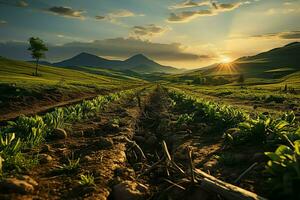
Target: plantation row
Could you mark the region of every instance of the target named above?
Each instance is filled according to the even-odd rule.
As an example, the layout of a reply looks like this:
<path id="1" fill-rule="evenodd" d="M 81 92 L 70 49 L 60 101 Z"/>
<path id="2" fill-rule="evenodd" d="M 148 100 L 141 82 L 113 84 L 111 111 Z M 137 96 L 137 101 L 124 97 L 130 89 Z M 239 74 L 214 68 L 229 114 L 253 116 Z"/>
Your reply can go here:
<path id="1" fill-rule="evenodd" d="M 299 123 L 295 120 L 295 116 L 292 111 L 284 114 L 278 118 L 273 118 L 267 115 L 259 114 L 253 117 L 242 110 L 237 109 L 227 105 L 222 105 L 195 97 L 177 89 L 169 89 L 168 93 L 173 101 L 175 108 L 185 112 L 178 120 L 179 123 L 194 123 L 203 122 L 215 127 L 215 132 L 223 135 L 225 145 L 237 148 L 242 145 L 246 144 L 255 145 L 259 144 L 264 145 L 271 149 L 276 150 L 273 152 L 265 152 L 269 159 L 265 167 L 273 189 L 277 192 L 286 196 L 297 196 L 297 184 L 299 184 L 300 178 L 300 128 Z"/>
<path id="2" fill-rule="evenodd" d="M 53 132 L 58 129 L 64 128 L 66 124 L 68 124 L 90 118 L 94 116 L 102 110 L 110 103 L 121 99 L 136 93 L 138 89 L 131 89 L 103 96 L 98 96 L 91 100 L 86 100 L 78 104 L 56 109 L 42 116 L 37 115 L 33 117 L 20 116 L 17 120 L 8 122 L 8 125 L 0 129 L 0 165 L 1 175 L 5 175 L 5 173 L 14 170 L 20 171 L 38 163 L 38 156 L 33 156 L 29 157 L 21 152 L 31 149 L 39 145 L 48 137 L 52 137 Z"/>

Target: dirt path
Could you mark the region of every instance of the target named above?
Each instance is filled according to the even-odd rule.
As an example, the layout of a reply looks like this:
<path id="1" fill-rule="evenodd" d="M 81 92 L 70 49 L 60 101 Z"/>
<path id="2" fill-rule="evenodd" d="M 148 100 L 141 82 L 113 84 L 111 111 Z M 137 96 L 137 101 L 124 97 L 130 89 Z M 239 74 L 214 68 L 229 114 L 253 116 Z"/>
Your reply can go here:
<path id="1" fill-rule="evenodd" d="M 105 95 L 110 93 L 117 92 L 121 90 L 129 89 L 131 88 L 124 88 L 120 89 L 117 89 L 109 91 L 104 91 L 97 93 L 84 93 L 70 94 L 65 96 L 61 96 L 55 97 L 55 95 L 51 95 L 49 94 L 47 98 L 46 95 L 47 97 L 47 93 L 44 98 L 40 100 L 33 97 L 31 99 L 22 101 L 23 102 L 9 102 L 9 106 L 7 106 L 0 111 L 0 125 L 5 123 L 7 121 L 16 119 L 18 116 L 23 115 L 29 116 L 48 112 L 53 109 L 57 107 L 61 107 L 70 105 L 78 103 L 84 100 L 88 100 L 93 98 L 99 95 Z"/>
<path id="2" fill-rule="evenodd" d="M 110 185 L 114 177 L 114 171 L 118 169 L 126 168 L 126 163 L 125 146 L 127 142 L 126 138 L 132 139 L 134 132 L 136 121 L 140 114 L 140 110 L 135 101 L 131 98 L 123 102 L 111 104 L 107 109 L 92 120 L 74 124 L 68 132 L 68 136 L 66 139 L 50 140 L 37 151 L 41 155 L 47 155 L 51 161 L 47 161 L 30 170 L 26 174 L 38 182 L 38 186 L 34 193 L 26 196 L 13 194 L 5 195 L 1 195 L 0 198 L 15 199 L 83 199 L 107 199 L 111 191 Z M 95 186 L 87 187 L 81 187 L 78 182 L 80 174 L 92 174 L 95 179 Z M 67 165 L 70 159 L 75 161 L 79 158 L 79 168 L 74 170 L 68 170 L 61 167 Z"/>

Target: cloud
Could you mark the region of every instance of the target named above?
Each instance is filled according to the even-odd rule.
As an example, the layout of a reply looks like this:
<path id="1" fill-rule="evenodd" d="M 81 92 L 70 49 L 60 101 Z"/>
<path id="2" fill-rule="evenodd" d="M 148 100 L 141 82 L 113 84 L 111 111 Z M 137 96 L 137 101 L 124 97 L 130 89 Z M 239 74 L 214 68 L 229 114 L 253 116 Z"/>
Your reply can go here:
<path id="1" fill-rule="evenodd" d="M 130 34 L 134 37 L 140 38 L 151 37 L 161 35 L 165 33 L 165 32 L 169 30 L 169 28 L 167 28 L 159 26 L 152 24 L 148 24 L 150 25 L 139 26 L 135 26 L 130 29 L 132 29 L 131 31 L 132 33 Z"/>
<path id="2" fill-rule="evenodd" d="M 53 14 L 58 15 L 65 17 L 75 18 L 84 19 L 85 17 L 84 18 L 83 13 L 86 11 L 80 10 L 75 10 L 70 7 L 58 6 L 53 6 L 55 7 L 51 7 L 47 9 L 47 11 Z"/>
<path id="3" fill-rule="evenodd" d="M 174 22 L 172 23 L 181 22 L 187 22 L 191 20 L 200 16 L 212 16 L 217 14 L 211 10 L 200 10 L 198 11 L 186 11 L 182 12 L 175 14 L 177 13 L 171 13 L 168 19 L 168 22 Z"/>
<path id="4" fill-rule="evenodd" d="M 0 0 L 0 4 L 7 5 L 7 6 L 20 7 L 28 7 L 29 5 L 26 1 L 22 0 L 17 1 L 7 0 Z"/>
<path id="5" fill-rule="evenodd" d="M 205 9 L 188 11 L 184 11 L 176 13 L 172 12 L 172 14 L 171 12 L 167 21 L 171 23 L 177 23 L 188 22 L 191 20 L 201 16 L 214 16 L 219 14 L 223 12 L 226 12 L 234 10 L 238 8 L 242 5 L 245 4 L 249 4 L 248 0 L 244 2 L 226 3 L 219 3 L 211 1 L 194 2 L 190 1 L 186 1 L 186 2 L 179 4 L 175 5 L 176 8 L 180 8 L 197 7 L 206 5 L 210 7 L 211 8 Z"/>
<path id="6" fill-rule="evenodd" d="M 208 0 L 207 1 L 195 2 L 191 0 L 186 0 L 186 1 L 179 3 L 169 7 L 169 9 L 177 9 L 190 8 L 195 7 L 206 6 L 210 6 L 211 4 L 212 3 Z"/>
<path id="7" fill-rule="evenodd" d="M 219 12 L 224 12 L 233 10 L 241 6 L 244 3 L 238 2 L 234 3 L 228 3 L 218 4 L 214 3 L 215 6 L 213 7 Z"/>
<path id="8" fill-rule="evenodd" d="M 104 16 L 97 15 L 96 17 L 95 15 L 95 19 L 99 20 L 103 20 L 107 18 Z"/>
<path id="9" fill-rule="evenodd" d="M 129 10 L 123 9 L 119 9 L 121 10 L 117 10 L 109 13 L 105 15 L 99 15 L 95 16 L 95 19 L 98 20 L 105 20 L 109 21 L 113 23 L 119 23 L 119 19 L 124 18 L 139 16 L 145 16 L 142 14 L 137 14 Z"/>
<path id="10" fill-rule="evenodd" d="M 288 31 L 286 32 L 271 33 L 258 35 L 250 36 L 250 38 L 254 38 L 271 39 L 284 39 L 289 40 L 300 39 L 300 31 Z"/>
<path id="11" fill-rule="evenodd" d="M 127 58 L 135 54 L 142 53 L 156 60 L 161 61 L 195 61 L 204 59 L 208 59 L 211 57 L 208 55 L 200 55 L 193 53 L 187 52 L 185 47 L 182 44 L 178 43 L 162 44 L 164 43 L 154 43 L 149 41 L 145 41 L 133 38 L 114 38 L 112 39 L 97 40 L 90 42 L 75 42 L 67 43 L 63 45 L 54 45 L 48 44 L 49 50 L 46 55 L 48 60 L 56 61 L 68 58 L 82 52 L 86 52 L 94 54 L 100 56 L 113 57 L 123 59 Z M 24 42 L 9 42 L 1 43 L 0 41 L 0 55 L 10 58 L 26 60 L 30 59 L 30 55 L 27 49 L 28 44 Z"/>

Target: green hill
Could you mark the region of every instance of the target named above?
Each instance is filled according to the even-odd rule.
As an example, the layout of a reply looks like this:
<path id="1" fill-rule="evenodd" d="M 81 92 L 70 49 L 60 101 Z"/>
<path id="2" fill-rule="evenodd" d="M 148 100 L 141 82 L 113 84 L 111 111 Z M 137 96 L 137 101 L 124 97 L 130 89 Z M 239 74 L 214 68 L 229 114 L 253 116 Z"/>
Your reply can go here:
<path id="1" fill-rule="evenodd" d="M 35 65 L 30 63 L 26 62 L 11 60 L 4 58 L 0 58 L 0 84 L 13 84 L 19 87 L 29 88 L 48 87 L 54 87 L 60 84 L 59 86 L 64 88 L 69 88 L 71 89 L 74 85 L 75 89 L 79 86 L 79 90 L 88 90 L 92 88 L 108 89 L 113 88 L 120 86 L 125 82 L 129 84 L 135 84 L 140 82 L 142 80 L 135 78 L 130 78 L 125 76 L 121 74 L 111 73 L 107 70 L 107 75 L 114 74 L 114 77 L 101 74 L 90 73 L 86 71 L 81 71 L 70 69 L 41 65 L 39 68 L 39 77 L 33 76 Z"/>
<path id="2" fill-rule="evenodd" d="M 33 63 L 11 60 L 0 57 L 0 115 L 14 110 L 21 110 L 26 108 L 30 108 L 34 109 L 34 105 L 40 106 L 51 105 L 58 102 L 71 101 L 93 96 L 117 89 L 127 88 L 146 83 L 146 82 L 140 79 L 130 77 L 107 70 L 100 73 L 89 72 L 88 70 L 84 71 L 41 65 L 39 68 L 39 76 L 32 76 L 35 70 L 35 66 Z"/>
<path id="3" fill-rule="evenodd" d="M 283 80 L 287 76 L 300 71 L 300 42 L 294 42 L 279 48 L 276 48 L 269 51 L 265 52 L 252 56 L 243 57 L 236 60 L 231 63 L 225 64 L 215 64 L 208 67 L 198 69 L 175 75 L 170 75 L 166 76 L 169 80 L 174 81 L 194 81 L 200 78 L 205 78 L 206 82 L 217 85 L 231 83 L 237 80 L 238 76 L 242 74 L 246 77 L 248 84 L 263 83 L 270 83 L 277 82 Z"/>

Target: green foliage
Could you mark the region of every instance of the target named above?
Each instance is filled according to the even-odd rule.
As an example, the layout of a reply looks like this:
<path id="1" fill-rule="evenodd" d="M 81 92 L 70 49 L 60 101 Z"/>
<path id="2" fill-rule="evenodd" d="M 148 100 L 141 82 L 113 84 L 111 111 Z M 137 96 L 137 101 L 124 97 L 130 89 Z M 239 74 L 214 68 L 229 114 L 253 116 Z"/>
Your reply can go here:
<path id="1" fill-rule="evenodd" d="M 37 164 L 37 159 L 35 158 L 25 157 L 21 152 L 22 149 L 24 145 L 23 144 L 20 139 L 21 138 L 16 138 L 15 133 L 0 133 L 0 174 L 1 174 L 6 171 L 8 171 L 15 170 L 20 171 L 33 165 Z"/>
<path id="2" fill-rule="evenodd" d="M 119 117 L 115 117 L 117 118 L 113 118 L 109 123 L 113 126 L 116 127 L 120 127 L 121 119 Z"/>
<path id="3" fill-rule="evenodd" d="M 36 70 L 35 74 L 37 77 L 38 63 L 40 59 L 45 57 L 45 52 L 49 50 L 48 49 L 44 43 L 41 39 L 37 37 L 37 38 L 32 37 L 29 39 L 30 47 L 29 46 L 28 50 L 31 51 L 32 58 L 36 59 Z"/>
<path id="4" fill-rule="evenodd" d="M 300 197 L 298 189 L 299 189 L 300 177 L 300 140 L 298 140 L 293 142 L 291 147 L 285 145 L 281 145 L 277 148 L 275 152 L 268 152 L 264 153 L 270 158 L 266 166 L 266 171 L 270 176 L 269 180 L 272 185 L 272 189 L 277 192 L 275 194 L 280 194 L 286 197 Z"/>
<path id="5" fill-rule="evenodd" d="M 24 116 L 20 116 L 15 122 L 9 122 L 8 128 L 9 132 L 15 132 L 17 137 L 21 138 L 24 141 L 31 146 L 34 146 L 40 144 L 43 140 L 46 135 L 47 128 L 47 124 L 44 122 L 42 117 L 41 116 L 29 117 Z"/>
<path id="6" fill-rule="evenodd" d="M 250 117 L 242 111 L 227 105 L 220 105 L 216 103 L 196 98 L 178 91 L 173 91 L 168 94 L 174 100 L 173 104 L 176 110 L 181 110 L 179 111 L 192 114 L 195 121 L 199 122 L 203 122 L 212 123 L 219 129 L 224 129 L 232 127 Z"/>
<path id="7" fill-rule="evenodd" d="M 68 160 L 67 164 L 63 164 L 60 168 L 59 171 L 69 173 L 73 173 L 77 171 L 79 169 L 80 165 L 80 158 L 75 159 L 71 158 L 72 159 L 68 158 Z"/>
<path id="8" fill-rule="evenodd" d="M 48 49 L 44 43 L 41 39 L 37 37 L 37 38 L 32 37 L 29 39 L 30 47 L 27 49 L 32 52 L 31 53 L 31 54 L 34 59 L 39 59 L 44 57 L 45 56 L 44 52 L 47 51 L 48 51 Z"/>
<path id="9" fill-rule="evenodd" d="M 281 142 L 286 141 L 286 137 L 290 138 L 293 141 L 298 138 L 298 134 L 296 130 L 296 132 L 292 132 L 292 127 L 294 120 L 294 116 L 293 112 L 289 112 L 291 113 L 284 114 L 283 117 L 275 119 L 265 115 L 261 115 L 254 119 L 249 119 L 243 122 L 239 123 L 237 128 L 233 128 L 228 130 L 224 135 L 225 137 L 225 141 L 231 144 L 244 144 L 249 142 L 258 144 L 267 143 L 273 143 L 275 144 Z"/>
<path id="10" fill-rule="evenodd" d="M 268 102 L 283 103 L 286 99 L 285 95 L 280 95 L 282 94 L 276 95 L 272 95 L 274 94 L 270 95 L 265 98 L 265 102 L 269 103 Z"/>
<path id="11" fill-rule="evenodd" d="M 21 145 L 20 138 L 16 138 L 15 135 L 15 133 L 9 133 L 5 135 L 7 136 L 1 135 L 0 138 L 0 152 L 2 157 L 5 158 L 9 156 L 11 156 L 16 155 L 19 151 L 20 153 Z"/>
<path id="12" fill-rule="evenodd" d="M 80 180 L 77 182 L 82 186 L 93 186 L 95 185 L 94 176 L 91 174 L 86 174 L 88 175 L 81 174 L 80 176 Z"/>
<path id="13" fill-rule="evenodd" d="M 47 128 L 51 131 L 56 128 L 63 128 L 64 126 L 65 117 L 64 116 L 64 112 L 63 108 L 56 108 L 53 112 L 49 113 L 46 113 L 43 117 L 43 121 L 44 119 L 45 124 L 47 124 Z"/>
<path id="14" fill-rule="evenodd" d="M 108 104 L 134 94 L 134 90 L 128 90 L 104 96 L 99 96 L 91 100 L 84 101 L 78 104 L 62 108 L 58 108 L 53 111 L 42 116 L 27 117 L 22 115 L 15 121 L 10 121 L 7 126 L 3 128 L 3 131 L 0 131 L 0 169 L 2 172 L 2 168 L 7 170 L 14 169 L 20 170 L 34 163 L 36 159 L 29 159 L 24 156 L 21 151 L 25 148 L 34 147 L 42 143 L 47 135 L 51 133 L 55 128 L 63 128 L 66 122 L 74 122 L 94 116 L 98 112 L 99 112 Z M 72 172 L 79 168 L 79 159 L 75 160 L 69 159 L 67 164 L 63 165 L 61 168 L 62 171 Z M 113 122 L 119 124 L 120 119 L 116 118 Z"/>
<path id="15" fill-rule="evenodd" d="M 189 123 L 194 121 L 194 114 L 188 114 L 187 113 L 183 114 L 179 115 L 179 116 L 176 122 L 176 126 L 180 127 L 181 125 L 185 124 L 185 125 L 189 124 Z"/>

